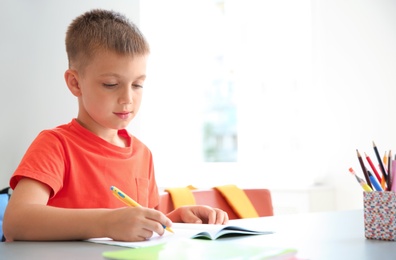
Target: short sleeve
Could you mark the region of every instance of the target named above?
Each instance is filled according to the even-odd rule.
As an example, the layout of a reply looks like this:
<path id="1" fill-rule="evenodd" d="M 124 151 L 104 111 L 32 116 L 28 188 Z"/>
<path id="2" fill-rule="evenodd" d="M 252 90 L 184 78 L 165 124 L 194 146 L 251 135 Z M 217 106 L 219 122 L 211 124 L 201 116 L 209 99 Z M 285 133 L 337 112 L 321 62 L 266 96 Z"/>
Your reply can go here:
<path id="1" fill-rule="evenodd" d="M 46 130 L 40 133 L 32 143 L 26 152 L 19 165 L 10 180 L 10 187 L 14 189 L 21 178 L 27 177 L 41 182 L 47 185 L 51 188 L 51 196 L 61 189 L 65 172 L 66 162 L 67 158 L 61 140 L 54 131 Z"/>

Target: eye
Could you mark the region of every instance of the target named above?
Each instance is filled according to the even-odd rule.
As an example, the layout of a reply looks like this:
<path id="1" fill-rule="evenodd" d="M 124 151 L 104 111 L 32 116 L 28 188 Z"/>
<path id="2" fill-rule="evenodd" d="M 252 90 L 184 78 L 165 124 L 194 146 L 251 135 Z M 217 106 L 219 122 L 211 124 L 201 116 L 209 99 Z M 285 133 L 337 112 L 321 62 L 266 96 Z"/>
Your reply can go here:
<path id="1" fill-rule="evenodd" d="M 135 88 L 143 88 L 143 86 L 138 84 L 133 84 L 132 86 Z"/>
<path id="2" fill-rule="evenodd" d="M 102 85 L 107 88 L 113 88 L 117 86 L 119 84 L 114 83 L 116 84 L 103 83 Z"/>

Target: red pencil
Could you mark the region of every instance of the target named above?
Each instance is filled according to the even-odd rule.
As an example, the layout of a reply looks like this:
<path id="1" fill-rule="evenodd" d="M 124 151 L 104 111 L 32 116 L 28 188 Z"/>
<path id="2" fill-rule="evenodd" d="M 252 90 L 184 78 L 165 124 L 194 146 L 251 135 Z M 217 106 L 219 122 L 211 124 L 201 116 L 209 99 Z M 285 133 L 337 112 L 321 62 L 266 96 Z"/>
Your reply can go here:
<path id="1" fill-rule="evenodd" d="M 379 183 L 381 183 L 381 178 L 376 168 L 370 158 L 366 153 L 364 153 L 367 160 L 373 171 L 376 176 Z"/>

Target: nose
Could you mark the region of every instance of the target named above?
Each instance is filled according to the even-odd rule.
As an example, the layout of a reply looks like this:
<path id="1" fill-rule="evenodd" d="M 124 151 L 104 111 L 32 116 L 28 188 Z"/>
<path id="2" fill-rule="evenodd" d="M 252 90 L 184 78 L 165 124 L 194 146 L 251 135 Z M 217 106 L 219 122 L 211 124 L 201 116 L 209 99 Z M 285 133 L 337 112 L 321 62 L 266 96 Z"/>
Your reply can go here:
<path id="1" fill-rule="evenodd" d="M 133 100 L 133 91 L 130 87 L 126 87 L 124 88 L 123 88 L 120 94 L 119 101 L 120 104 L 131 104 Z"/>

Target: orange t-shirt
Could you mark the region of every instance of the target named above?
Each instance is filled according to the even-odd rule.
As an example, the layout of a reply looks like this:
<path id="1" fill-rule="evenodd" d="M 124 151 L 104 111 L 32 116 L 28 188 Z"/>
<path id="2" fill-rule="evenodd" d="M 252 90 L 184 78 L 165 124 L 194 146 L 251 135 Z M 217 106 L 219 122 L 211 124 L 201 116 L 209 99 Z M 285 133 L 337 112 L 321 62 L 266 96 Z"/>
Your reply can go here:
<path id="1" fill-rule="evenodd" d="M 123 148 L 111 144 L 90 132 L 73 119 L 70 123 L 62 125 L 50 130 L 44 130 L 36 138 L 28 149 L 10 180 L 10 188 L 15 188 L 19 180 L 24 177 L 32 178 L 49 186 L 52 191 L 47 205 L 66 208 L 116 208 L 126 206 L 113 195 L 109 187 L 115 186 L 127 194 L 143 206 L 153 208 L 157 206 L 159 201 L 159 194 L 155 179 L 152 155 L 150 150 L 140 141 L 125 130 L 119 130 L 117 134 L 129 139 L 130 146 Z"/>

